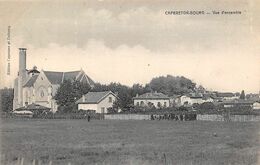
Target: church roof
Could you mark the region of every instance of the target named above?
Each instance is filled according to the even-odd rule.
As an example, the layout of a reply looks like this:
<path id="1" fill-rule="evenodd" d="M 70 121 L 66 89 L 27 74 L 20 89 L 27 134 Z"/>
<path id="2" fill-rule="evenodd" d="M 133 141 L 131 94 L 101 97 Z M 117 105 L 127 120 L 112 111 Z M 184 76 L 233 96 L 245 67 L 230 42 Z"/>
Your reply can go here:
<path id="1" fill-rule="evenodd" d="M 62 83 L 63 77 L 63 72 L 59 72 L 49 71 L 44 71 L 44 73 L 52 85 L 53 84 L 58 84 Z"/>
<path id="2" fill-rule="evenodd" d="M 82 82 L 86 82 L 91 86 L 95 85 L 94 84 L 94 81 L 88 76 L 83 72 L 85 71 L 79 71 L 63 72 L 47 71 L 43 71 L 46 76 L 52 85 L 53 84 L 60 84 L 65 80 L 77 80 Z M 32 87 L 36 80 L 38 76 L 39 75 L 33 75 L 25 84 L 23 87 Z"/>
<path id="3" fill-rule="evenodd" d="M 35 75 L 33 76 L 27 81 L 23 87 L 29 87 L 33 86 L 33 85 L 36 80 L 38 76 L 39 75 Z"/>
<path id="4" fill-rule="evenodd" d="M 94 81 L 87 76 L 83 71 L 78 71 L 62 72 L 47 71 L 43 71 L 46 76 L 52 85 L 53 84 L 60 84 L 65 80 L 76 80 L 84 82 L 88 82 L 90 85 L 90 86 L 94 85 Z M 88 78 L 86 78 L 85 77 L 86 77 Z M 85 78 L 85 79 L 84 81 L 84 79 Z"/>
<path id="5" fill-rule="evenodd" d="M 104 91 L 102 92 L 89 92 L 81 97 L 80 99 L 75 102 L 78 103 L 84 103 L 86 104 L 95 103 L 93 104 L 98 103 L 104 99 L 107 95 L 111 93 L 112 94 L 117 97 L 113 92 L 109 91 Z"/>

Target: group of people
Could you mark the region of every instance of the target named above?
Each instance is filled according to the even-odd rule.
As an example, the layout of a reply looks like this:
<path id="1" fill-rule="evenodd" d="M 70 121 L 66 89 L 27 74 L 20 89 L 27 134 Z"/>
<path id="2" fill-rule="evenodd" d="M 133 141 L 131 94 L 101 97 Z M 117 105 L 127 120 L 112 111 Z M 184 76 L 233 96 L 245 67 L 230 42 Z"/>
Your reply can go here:
<path id="1" fill-rule="evenodd" d="M 151 116 L 151 120 L 174 120 L 185 121 L 196 120 L 197 115 L 195 114 L 176 114 L 170 113 L 172 114 L 165 114 L 161 115 L 157 114 L 152 114 Z"/>

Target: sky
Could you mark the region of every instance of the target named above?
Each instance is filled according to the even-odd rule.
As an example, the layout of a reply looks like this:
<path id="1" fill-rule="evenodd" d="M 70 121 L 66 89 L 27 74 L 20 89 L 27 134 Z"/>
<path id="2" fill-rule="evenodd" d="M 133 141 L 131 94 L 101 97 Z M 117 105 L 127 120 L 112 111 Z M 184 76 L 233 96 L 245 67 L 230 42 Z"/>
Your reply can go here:
<path id="1" fill-rule="evenodd" d="M 130 86 L 136 83 L 144 84 L 149 82 L 153 77 L 170 75 L 177 76 L 184 76 L 203 86 L 209 90 L 239 92 L 244 89 L 246 93 L 258 93 L 260 89 L 260 25 L 259 2 L 255 0 L 178 0 L 170 1 L 166 0 L 160 1 L 134 0 L 128 3 L 122 0 L 76 1 L 0 1 L 0 51 L 1 55 L 0 86 L 12 87 L 13 81 L 17 74 L 18 68 L 18 48 L 23 47 L 27 48 L 27 69 L 31 69 L 35 64 L 39 70 L 64 71 L 72 71 L 82 69 L 96 82 L 104 83 L 117 82 Z M 243 14 L 229 15 L 215 15 L 211 14 L 201 15 L 166 15 L 164 11 L 177 11 L 180 10 L 190 10 L 210 12 L 217 11 L 241 11 Z M 8 26 L 11 26 L 10 33 L 10 62 L 11 74 L 7 75 L 7 33 Z"/>

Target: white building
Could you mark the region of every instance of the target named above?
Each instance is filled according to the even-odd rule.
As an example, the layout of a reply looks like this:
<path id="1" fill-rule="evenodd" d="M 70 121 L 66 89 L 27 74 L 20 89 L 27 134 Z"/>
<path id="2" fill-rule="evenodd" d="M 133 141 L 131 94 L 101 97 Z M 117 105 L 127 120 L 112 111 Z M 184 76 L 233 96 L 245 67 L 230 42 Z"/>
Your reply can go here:
<path id="1" fill-rule="evenodd" d="M 203 97 L 202 95 L 190 94 L 186 94 L 188 95 L 184 95 L 177 97 L 176 96 L 175 103 L 178 106 L 186 105 L 201 104 L 207 102 L 212 102 L 214 101 L 213 98 L 209 97 Z"/>
<path id="2" fill-rule="evenodd" d="M 260 102 L 254 102 L 253 105 L 253 109 L 256 110 L 260 110 Z"/>
<path id="3" fill-rule="evenodd" d="M 161 93 L 154 92 L 156 93 L 146 93 L 142 95 L 138 96 L 137 94 L 137 96 L 133 98 L 134 104 L 135 106 L 139 106 L 143 107 L 147 106 L 148 107 L 153 107 L 158 108 L 169 107 L 170 105 L 170 98 L 167 96 Z"/>
<path id="4" fill-rule="evenodd" d="M 89 92 L 81 97 L 80 99 L 75 102 L 78 104 L 78 110 L 93 110 L 97 113 L 107 113 L 107 109 L 110 108 L 112 108 L 113 104 L 118 98 L 113 92 L 109 91 L 106 91 L 102 92 Z"/>
<path id="5" fill-rule="evenodd" d="M 57 111 L 57 104 L 54 98 L 53 98 L 56 94 L 57 90 L 62 82 L 65 80 L 77 81 L 87 83 L 92 87 L 94 86 L 94 81 L 87 76 L 83 70 L 69 72 L 65 72 L 47 71 L 42 70 L 39 72 L 36 67 L 30 70 L 26 70 L 26 48 L 19 48 L 19 72 L 17 77 L 14 82 L 14 91 L 13 108 L 14 110 L 25 106 L 33 104 L 38 104 L 50 108 L 52 112 Z"/>

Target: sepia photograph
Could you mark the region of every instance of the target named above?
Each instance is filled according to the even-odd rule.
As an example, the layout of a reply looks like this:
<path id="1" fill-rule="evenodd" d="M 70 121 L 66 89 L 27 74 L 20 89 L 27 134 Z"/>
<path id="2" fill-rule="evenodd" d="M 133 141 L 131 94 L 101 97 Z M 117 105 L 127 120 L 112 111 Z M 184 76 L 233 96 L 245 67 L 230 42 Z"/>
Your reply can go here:
<path id="1" fill-rule="evenodd" d="M 0 0 L 0 165 L 7 165 L 260 165 L 260 2 L 255 0 L 54 0 Z"/>

